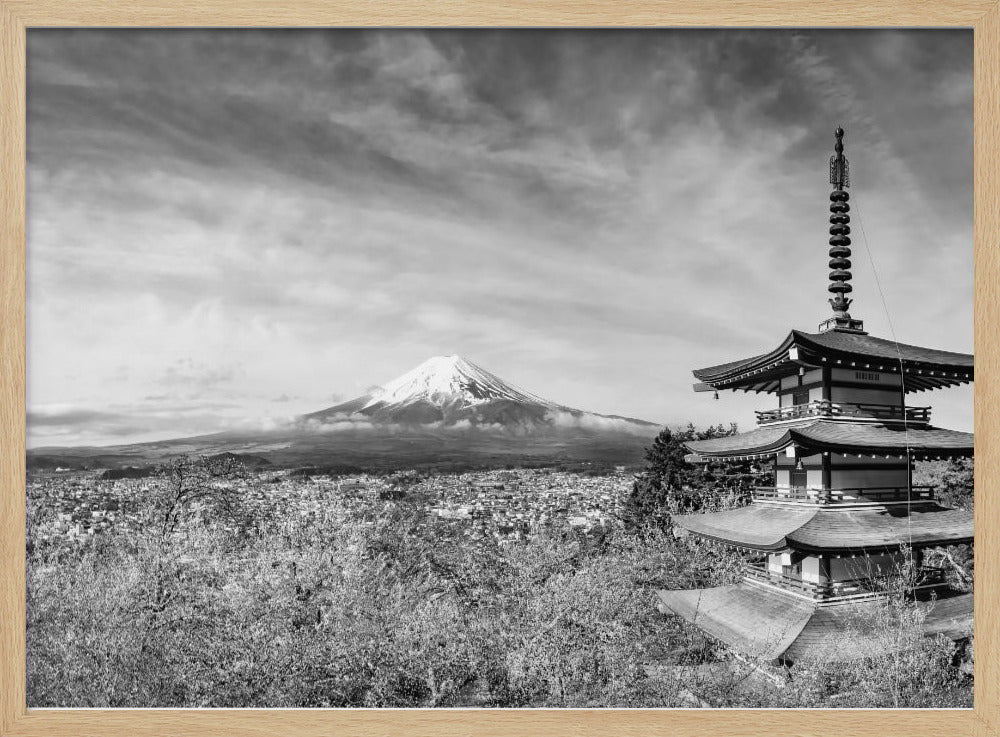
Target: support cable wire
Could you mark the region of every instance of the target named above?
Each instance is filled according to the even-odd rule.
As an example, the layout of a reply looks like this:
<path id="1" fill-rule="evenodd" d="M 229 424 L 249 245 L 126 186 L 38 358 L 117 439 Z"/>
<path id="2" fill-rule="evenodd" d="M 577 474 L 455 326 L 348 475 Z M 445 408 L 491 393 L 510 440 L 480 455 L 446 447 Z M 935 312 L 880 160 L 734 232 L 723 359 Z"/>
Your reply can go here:
<path id="1" fill-rule="evenodd" d="M 863 223 L 859 199 L 856 192 L 854 202 L 858 222 L 882 305 L 888 324 L 893 343 L 896 350 L 900 370 L 902 403 L 902 413 L 907 464 L 907 520 L 908 542 L 912 551 L 911 509 L 912 501 L 912 451 L 910 443 L 908 421 L 906 406 L 905 368 L 891 315 L 885 295 Z"/>
<path id="2" fill-rule="evenodd" d="M 855 208 L 866 251 L 896 351 L 900 370 L 903 424 L 907 463 L 907 534 L 910 560 L 909 565 L 912 582 L 916 582 L 917 571 L 913 570 L 912 523 L 912 453 L 909 438 L 909 432 L 906 405 L 905 369 L 893 323 L 866 233 L 857 196 L 855 196 Z M 898 708 L 899 704 L 900 654 L 900 644 L 898 640 L 901 628 L 897 626 L 897 646 L 894 653 L 894 675 L 895 687 L 893 695 L 894 706 Z"/>

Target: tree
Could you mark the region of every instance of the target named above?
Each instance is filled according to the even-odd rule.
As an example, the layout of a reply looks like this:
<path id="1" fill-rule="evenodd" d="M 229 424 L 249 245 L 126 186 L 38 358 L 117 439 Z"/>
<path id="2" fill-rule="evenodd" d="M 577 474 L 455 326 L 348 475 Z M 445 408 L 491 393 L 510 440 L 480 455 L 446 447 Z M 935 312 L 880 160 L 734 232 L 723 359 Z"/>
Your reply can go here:
<path id="1" fill-rule="evenodd" d="M 918 464 L 914 477 L 914 484 L 933 486 L 938 499 L 947 506 L 972 510 L 974 503 L 973 495 L 974 487 L 974 462 L 972 458 L 957 458 L 944 461 L 929 461 Z"/>
<path id="2" fill-rule="evenodd" d="M 196 458 L 182 457 L 171 460 L 159 468 L 156 475 L 163 479 L 163 483 L 154 487 L 152 499 L 144 500 L 148 507 L 145 511 L 159 517 L 160 534 L 165 537 L 177 530 L 183 520 L 200 509 L 215 519 L 221 519 L 237 527 L 246 526 L 250 517 L 241 505 L 248 485 L 256 481 L 256 477 L 249 472 L 241 460 L 230 456 L 221 456 L 214 458 Z"/>
<path id="3" fill-rule="evenodd" d="M 720 424 L 700 431 L 690 424 L 684 430 L 672 430 L 667 426 L 646 450 L 646 468 L 636 479 L 631 493 L 626 501 L 623 517 L 627 526 L 633 528 L 651 526 L 667 529 L 673 514 L 683 514 L 706 510 L 728 508 L 749 503 L 752 484 L 765 482 L 767 469 L 759 462 L 710 460 L 693 463 L 684 460 L 691 453 L 684 444 L 691 441 L 711 439 L 737 434 L 737 425 L 733 422 L 728 428 Z"/>

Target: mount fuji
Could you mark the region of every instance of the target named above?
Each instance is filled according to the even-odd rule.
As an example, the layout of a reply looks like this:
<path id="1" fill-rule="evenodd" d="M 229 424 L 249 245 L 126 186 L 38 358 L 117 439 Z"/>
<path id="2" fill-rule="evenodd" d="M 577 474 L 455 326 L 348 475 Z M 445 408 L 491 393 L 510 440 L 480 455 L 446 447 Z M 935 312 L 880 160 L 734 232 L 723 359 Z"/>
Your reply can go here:
<path id="1" fill-rule="evenodd" d="M 527 433 L 566 428 L 616 430 L 644 434 L 654 434 L 660 429 L 658 425 L 635 419 L 590 413 L 557 404 L 517 388 L 458 355 L 432 357 L 412 370 L 357 399 L 303 416 L 307 423 L 327 424 L 364 418 L 376 425 L 436 426 L 442 428 L 460 428 Z"/>
<path id="2" fill-rule="evenodd" d="M 233 452 L 278 466 L 317 466 L 356 470 L 429 467 L 445 468 L 486 467 L 546 463 L 621 464 L 640 463 L 649 440 L 659 432 L 661 425 L 627 417 L 591 413 L 552 402 L 518 388 L 458 355 L 433 357 L 408 372 L 348 402 L 297 417 L 282 426 L 267 430 L 234 430 L 209 435 L 110 447 L 43 448 L 28 451 L 28 467 L 95 468 L 154 463 L 176 455 L 215 455 Z"/>

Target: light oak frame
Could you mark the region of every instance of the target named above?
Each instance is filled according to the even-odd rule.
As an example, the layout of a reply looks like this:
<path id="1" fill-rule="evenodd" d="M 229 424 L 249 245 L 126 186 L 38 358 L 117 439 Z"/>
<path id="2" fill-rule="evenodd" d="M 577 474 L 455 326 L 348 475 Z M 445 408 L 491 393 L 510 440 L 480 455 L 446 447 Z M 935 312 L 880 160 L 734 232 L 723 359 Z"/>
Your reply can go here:
<path id="1" fill-rule="evenodd" d="M 501 4 L 495 0 L 404 0 L 397 2 L 297 0 L 0 0 L 0 735 L 124 735 L 261 735 L 285 734 L 359 737 L 365 735 L 643 735 L 804 735 L 915 736 L 964 735 L 1000 737 L 1000 503 L 1000 409 L 999 349 L 996 340 L 1000 311 L 1000 0 L 787 0 L 766 4 L 736 0 L 521 0 Z M 139 710 L 53 710 L 25 708 L 25 171 L 26 167 L 25 100 L 26 28 L 59 26 L 190 26 L 390 26 L 535 27 L 539 26 L 676 27 L 973 27 L 975 56 L 975 348 L 978 379 L 975 386 L 976 482 L 975 525 L 977 545 L 975 707 L 969 710 Z"/>

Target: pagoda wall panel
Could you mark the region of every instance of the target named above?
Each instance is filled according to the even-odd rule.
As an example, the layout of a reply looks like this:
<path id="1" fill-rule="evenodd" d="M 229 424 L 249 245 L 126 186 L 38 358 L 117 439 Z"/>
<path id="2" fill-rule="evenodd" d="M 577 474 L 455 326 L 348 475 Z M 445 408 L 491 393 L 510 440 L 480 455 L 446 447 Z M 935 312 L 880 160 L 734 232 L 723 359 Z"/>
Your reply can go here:
<path id="1" fill-rule="evenodd" d="M 890 389 L 833 385 L 830 390 L 831 402 L 838 403 L 876 404 L 900 406 L 902 403 L 902 397 L 899 389 Z"/>
<path id="2" fill-rule="evenodd" d="M 831 381 L 833 385 L 842 384 L 890 387 L 901 387 L 901 376 L 897 373 L 887 373 L 861 367 L 848 369 L 836 368 L 831 369 Z"/>
<path id="3" fill-rule="evenodd" d="M 820 558 L 815 556 L 807 556 L 801 562 L 801 577 L 803 581 L 814 583 L 822 583 L 822 570 Z"/>
<path id="4" fill-rule="evenodd" d="M 781 378 L 778 390 L 779 407 L 794 406 L 794 395 L 799 392 L 808 391 L 808 402 L 823 400 L 824 396 L 822 380 L 822 370 L 818 369 L 805 372 L 803 375 L 788 376 Z"/>
<path id="5" fill-rule="evenodd" d="M 795 395 L 800 389 L 798 386 L 791 390 L 782 390 L 779 394 L 779 407 L 786 407 L 793 406 L 797 403 L 794 400 Z M 819 384 L 808 388 L 808 402 L 819 401 L 823 399 L 823 387 Z"/>
<path id="6" fill-rule="evenodd" d="M 887 468 L 881 469 L 867 468 L 863 469 L 831 468 L 831 488 L 836 489 L 870 488 L 887 487 L 898 487 L 905 488 L 908 483 L 908 473 L 905 465 L 898 468 Z"/>
<path id="7" fill-rule="evenodd" d="M 767 567 L 770 572 L 778 574 L 782 573 L 783 566 L 780 554 L 773 553 L 768 555 L 767 561 L 768 561 Z"/>
<path id="8" fill-rule="evenodd" d="M 836 558 L 830 559 L 829 564 L 830 580 L 835 581 L 844 581 L 862 578 L 884 576 L 892 574 L 898 574 L 905 560 L 904 554 L 898 552 L 883 554 Z"/>
<path id="9" fill-rule="evenodd" d="M 823 472 L 822 467 L 818 465 L 814 467 L 806 466 L 806 487 L 811 488 L 823 488 Z M 787 488 L 792 486 L 791 479 L 791 473 L 794 467 L 794 460 L 793 463 L 783 467 L 776 468 L 775 473 L 775 486 L 780 487 Z"/>

